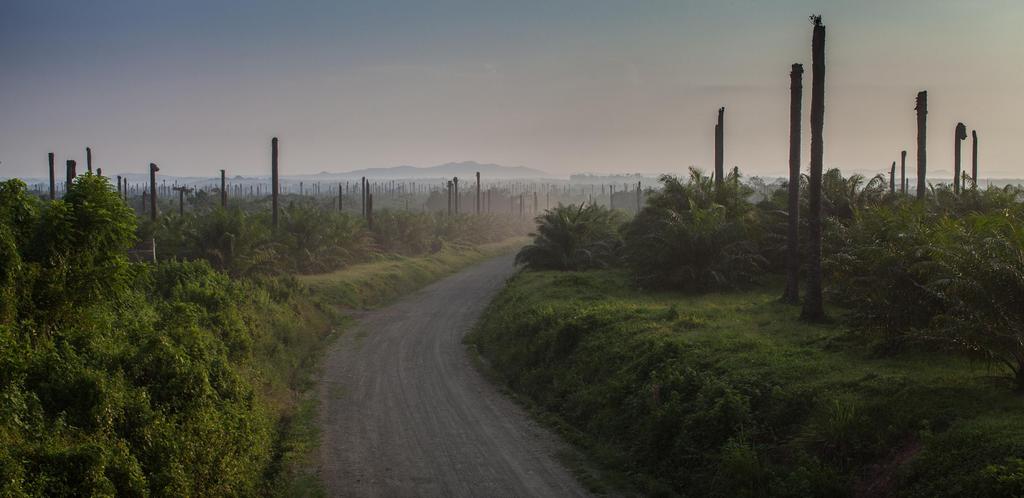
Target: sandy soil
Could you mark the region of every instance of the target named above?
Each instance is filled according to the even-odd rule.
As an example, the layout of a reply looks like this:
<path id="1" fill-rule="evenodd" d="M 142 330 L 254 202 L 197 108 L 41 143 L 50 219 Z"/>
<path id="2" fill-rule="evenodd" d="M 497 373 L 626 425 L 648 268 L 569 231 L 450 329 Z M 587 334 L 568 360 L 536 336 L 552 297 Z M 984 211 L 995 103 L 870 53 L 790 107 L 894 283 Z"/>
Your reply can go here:
<path id="1" fill-rule="evenodd" d="M 501 257 L 481 264 L 444 279 L 388 307 L 363 314 L 359 324 L 338 340 L 326 355 L 319 388 L 322 438 L 318 470 L 330 496 L 461 496 L 484 497 L 519 496 L 583 496 L 587 494 L 552 456 L 564 446 L 557 438 L 531 421 L 521 408 L 498 392 L 473 366 L 461 340 L 475 322 L 486 305 L 513 271 L 512 257 Z"/>

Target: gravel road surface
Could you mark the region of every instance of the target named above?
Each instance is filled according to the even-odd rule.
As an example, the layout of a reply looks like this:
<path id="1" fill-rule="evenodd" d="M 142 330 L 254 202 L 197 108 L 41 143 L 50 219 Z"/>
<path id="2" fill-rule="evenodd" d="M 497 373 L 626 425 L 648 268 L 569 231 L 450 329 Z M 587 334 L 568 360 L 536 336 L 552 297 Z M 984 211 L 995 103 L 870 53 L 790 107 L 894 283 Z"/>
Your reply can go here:
<path id="1" fill-rule="evenodd" d="M 572 476 L 553 457 L 565 447 L 557 438 L 533 422 L 518 405 L 502 395 L 475 369 L 461 341 L 491 299 L 514 270 L 511 256 L 489 260 L 431 285 L 390 306 L 367 313 L 331 347 L 324 360 L 322 376 L 319 384 L 321 437 L 319 473 L 330 496 L 390 497 L 432 496 L 502 497 L 507 496 L 587 496 Z"/>

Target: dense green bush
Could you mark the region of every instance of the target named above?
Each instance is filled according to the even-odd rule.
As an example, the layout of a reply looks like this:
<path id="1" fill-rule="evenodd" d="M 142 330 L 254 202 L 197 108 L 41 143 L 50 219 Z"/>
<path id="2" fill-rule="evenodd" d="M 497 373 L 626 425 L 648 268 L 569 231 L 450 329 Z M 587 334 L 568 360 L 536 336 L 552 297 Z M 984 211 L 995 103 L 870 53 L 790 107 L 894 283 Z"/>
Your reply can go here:
<path id="1" fill-rule="evenodd" d="M 662 176 L 663 190 L 650 195 L 647 206 L 623 228 L 625 261 L 641 285 L 699 291 L 727 288 L 749 282 L 761 273 L 767 262 L 758 250 L 759 230 L 758 218 L 746 198 L 749 194 L 739 181 L 738 174 L 734 172 L 726 180 L 726 188 L 716 194 L 713 190 L 713 182 L 694 169 L 686 183 L 674 177 Z M 716 201 L 725 199 L 725 205 Z"/>
<path id="2" fill-rule="evenodd" d="M 617 262 L 622 243 L 617 231 L 622 219 L 619 214 L 596 204 L 560 205 L 536 217 L 537 231 L 531 244 L 523 248 L 516 256 L 516 262 L 532 269 L 545 269 L 574 271 L 591 268 L 605 267 Z"/>
<path id="3" fill-rule="evenodd" d="M 289 313 L 258 288 L 231 279 L 204 263 L 168 262 L 155 266 L 129 264 L 124 252 L 135 241 L 135 218 L 103 178 L 87 174 L 77 178 L 64 199 L 43 203 L 26 196 L 23 183 L 14 179 L 0 186 L 0 295 L 5 296 L 0 323 L 0 495 L 28 495 L 183 496 L 256 494 L 271 453 L 271 422 L 246 373 L 255 341 L 265 340 L 266 330 L 253 323 L 260 314 L 272 309 L 285 316 Z"/>

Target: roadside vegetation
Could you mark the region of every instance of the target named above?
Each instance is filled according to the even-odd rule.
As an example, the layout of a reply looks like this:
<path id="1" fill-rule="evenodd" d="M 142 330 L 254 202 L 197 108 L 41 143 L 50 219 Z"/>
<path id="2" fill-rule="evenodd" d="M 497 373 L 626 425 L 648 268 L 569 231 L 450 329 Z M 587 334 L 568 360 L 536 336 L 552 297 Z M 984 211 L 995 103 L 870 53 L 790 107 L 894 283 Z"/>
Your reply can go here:
<path id="1" fill-rule="evenodd" d="M 788 185 L 755 189 L 734 171 L 720 187 L 696 170 L 686 179 L 666 177 L 638 216 L 624 223 L 593 244 L 619 247 L 619 258 L 582 271 L 528 271 L 515 277 L 468 340 L 511 388 L 588 452 L 645 494 L 713 496 L 1020 496 L 1024 491 L 1023 349 L 1024 271 L 1022 192 L 1018 187 L 967 188 L 957 195 L 950 186 L 936 185 L 922 201 L 889 188 L 882 178 L 845 177 L 834 168 L 822 174 L 822 261 L 826 320 L 802 318 L 798 307 L 783 302 Z M 808 276 L 808 178 L 800 183 L 800 275 Z M 541 215 L 538 242 L 568 240 L 562 226 Z M 534 263 L 535 253 L 525 248 L 518 257 L 527 269 L 557 269 Z"/>
<path id="2" fill-rule="evenodd" d="M 224 496 L 289 495 L 295 491 L 295 470 L 316 438 L 302 420 L 314 411 L 302 394 L 310 385 L 312 367 L 325 341 L 345 326 L 344 310 L 382 303 L 469 263 L 510 248 L 498 242 L 523 231 L 521 223 L 497 218 L 489 220 L 380 212 L 373 231 L 359 218 L 321 211 L 296 201 L 284 210 L 280 229 L 273 231 L 255 203 L 226 210 L 211 206 L 184 216 L 165 215 L 155 223 L 140 222 L 105 178 L 89 174 L 78 176 L 64 198 L 46 202 L 31 194 L 20 180 L 0 182 L 0 496 Z M 158 263 L 131 263 L 126 253 L 140 238 L 156 238 Z M 350 292 L 319 292 L 296 275 L 332 272 L 316 284 L 352 282 Z M 393 273 L 416 275 L 398 282 L 388 280 Z M 392 284 L 375 287 L 364 284 L 379 280 Z"/>

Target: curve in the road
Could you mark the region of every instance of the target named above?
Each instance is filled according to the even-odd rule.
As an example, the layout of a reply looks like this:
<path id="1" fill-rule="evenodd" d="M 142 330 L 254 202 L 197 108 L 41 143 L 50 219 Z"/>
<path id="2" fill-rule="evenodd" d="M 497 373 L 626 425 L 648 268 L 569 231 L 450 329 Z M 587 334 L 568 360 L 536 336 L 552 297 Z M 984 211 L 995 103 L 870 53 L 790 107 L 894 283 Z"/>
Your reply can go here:
<path id="1" fill-rule="evenodd" d="M 480 264 L 433 284 L 391 306 L 365 314 L 357 326 L 338 340 L 325 357 L 319 386 L 321 438 L 319 472 L 330 496 L 456 496 L 479 497 L 522 496 L 582 496 L 587 494 L 552 456 L 562 446 L 558 439 L 531 421 L 521 408 L 498 392 L 472 365 L 461 340 L 514 269 L 511 257 L 502 257 Z"/>

